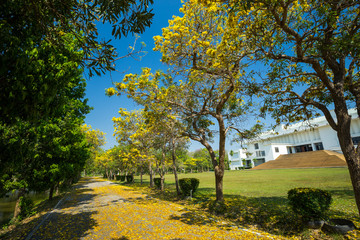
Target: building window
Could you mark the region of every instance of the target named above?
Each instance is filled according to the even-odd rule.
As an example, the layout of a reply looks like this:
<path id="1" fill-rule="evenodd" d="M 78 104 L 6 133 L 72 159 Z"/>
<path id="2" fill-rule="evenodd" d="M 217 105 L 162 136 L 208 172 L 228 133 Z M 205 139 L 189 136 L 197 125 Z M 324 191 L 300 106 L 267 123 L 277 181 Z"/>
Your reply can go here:
<path id="1" fill-rule="evenodd" d="M 324 150 L 322 142 L 318 142 L 320 143 L 314 143 L 315 147 L 316 152 L 317 151 L 320 150 Z"/>
<path id="2" fill-rule="evenodd" d="M 258 143 L 255 143 L 254 146 L 255 149 L 259 149 L 259 147 Z"/>
<path id="3" fill-rule="evenodd" d="M 356 137 L 353 137 L 352 140 L 354 145 L 358 145 L 360 142 L 360 136 Z"/>
<path id="4" fill-rule="evenodd" d="M 279 152 L 279 148 L 277 147 L 275 147 L 275 152 L 278 153 Z"/>
<path id="5" fill-rule="evenodd" d="M 254 166 L 257 166 L 263 163 L 265 163 L 265 159 L 263 158 L 257 158 L 259 159 L 254 159 L 253 162 L 254 162 Z"/>
<path id="6" fill-rule="evenodd" d="M 261 157 L 265 156 L 265 151 L 257 151 L 255 152 L 256 156 L 257 157 Z"/>
<path id="7" fill-rule="evenodd" d="M 296 153 L 300 152 L 304 152 L 313 151 L 311 144 L 305 144 L 307 145 L 303 145 L 295 146 L 295 151 Z"/>

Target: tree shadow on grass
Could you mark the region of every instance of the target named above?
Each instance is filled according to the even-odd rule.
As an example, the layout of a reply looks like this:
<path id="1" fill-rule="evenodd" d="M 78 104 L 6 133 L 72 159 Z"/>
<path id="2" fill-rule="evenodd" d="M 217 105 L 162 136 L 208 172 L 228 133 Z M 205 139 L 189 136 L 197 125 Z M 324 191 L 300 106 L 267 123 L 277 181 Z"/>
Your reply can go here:
<path id="1" fill-rule="evenodd" d="M 177 220 L 190 225 L 209 225 L 216 226 L 221 229 L 230 230 L 234 229 L 234 226 L 249 228 L 256 228 L 273 234 L 288 235 L 297 234 L 304 230 L 303 226 L 300 220 L 295 217 L 288 205 L 286 197 L 265 197 L 251 198 L 234 195 L 224 195 L 225 202 L 219 204 L 215 202 L 215 198 L 207 199 L 200 203 L 201 208 L 197 210 L 191 209 L 184 209 L 182 214 L 179 216 L 171 215 L 170 220 Z M 227 220 L 224 223 L 223 219 Z"/>
<path id="2" fill-rule="evenodd" d="M 354 194 L 353 190 L 345 189 L 337 189 L 335 190 L 327 190 L 332 196 L 336 196 L 342 199 L 352 199 L 350 200 L 354 199 Z"/>

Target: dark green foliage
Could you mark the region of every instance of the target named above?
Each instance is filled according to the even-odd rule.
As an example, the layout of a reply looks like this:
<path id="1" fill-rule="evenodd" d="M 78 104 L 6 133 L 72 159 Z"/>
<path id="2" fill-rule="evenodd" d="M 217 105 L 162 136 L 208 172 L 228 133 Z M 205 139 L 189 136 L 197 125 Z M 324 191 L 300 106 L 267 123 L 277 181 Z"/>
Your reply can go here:
<path id="1" fill-rule="evenodd" d="M 21 198 L 20 196 L 20 201 L 19 206 L 20 204 L 20 209 L 19 220 L 21 220 L 33 214 L 34 213 L 33 210 L 34 205 L 32 200 L 28 197 L 26 197 L 22 196 Z"/>
<path id="2" fill-rule="evenodd" d="M 161 187 L 161 178 L 154 178 L 154 183 L 157 189 L 160 189 Z"/>
<path id="3" fill-rule="evenodd" d="M 120 175 L 117 175 L 115 176 L 117 181 L 120 181 L 121 177 Z"/>
<path id="4" fill-rule="evenodd" d="M 125 175 L 121 175 L 120 177 L 120 181 L 125 181 L 126 177 Z"/>
<path id="5" fill-rule="evenodd" d="M 20 78 L 28 85 L 24 86 L 19 83 L 14 82 L 10 75 L 0 87 L 3 91 L 0 98 L 11 103 L 15 106 L 6 105 L 12 111 L 18 111 L 18 114 L 8 111 L 0 107 L 0 191 L 4 192 L 22 188 L 31 190 L 42 191 L 61 184 L 74 182 L 89 156 L 89 146 L 80 127 L 90 108 L 84 99 L 86 83 L 82 76 L 82 70 L 78 68 L 79 62 L 83 56 L 74 38 L 69 35 L 63 35 L 64 45 L 61 51 L 45 41 L 39 46 L 32 45 L 32 51 L 24 52 L 24 56 L 33 61 L 27 60 L 28 69 L 22 69 L 25 76 Z M 50 81 L 54 81 L 47 85 L 42 85 L 43 81 Z M 53 98 L 50 97 L 52 90 L 57 97 Z M 20 90 L 25 88 L 24 92 L 16 91 L 17 86 Z M 20 101 L 27 101 L 28 105 L 23 105 Z M 46 102 L 42 105 L 36 98 Z M 12 95 L 11 91 L 21 94 L 19 95 Z M 7 104 L 1 100 L 1 104 Z M 14 99 L 19 98 L 17 103 Z"/>
<path id="6" fill-rule="evenodd" d="M 192 196 L 195 193 L 199 185 L 199 179 L 195 178 L 184 178 L 179 180 L 179 183 L 181 191 L 184 196 L 190 196 L 190 192 L 192 191 Z"/>
<path id="7" fill-rule="evenodd" d="M 227 211 L 227 205 L 222 201 L 210 201 L 208 205 L 208 210 L 209 208 L 210 213 L 212 213 L 216 215 L 224 215 Z"/>
<path id="8" fill-rule="evenodd" d="M 320 219 L 324 217 L 325 213 L 330 207 L 332 200 L 331 194 L 328 192 L 320 189 L 310 188 L 295 188 L 288 191 L 288 197 L 290 205 L 294 212 L 302 216 L 304 220 L 316 219 Z"/>
<path id="9" fill-rule="evenodd" d="M 65 45 L 63 41 L 62 36 L 69 33 L 76 36 L 86 57 L 81 60 L 81 65 L 89 67 L 90 75 L 103 73 L 109 70 L 114 70 L 113 63 L 118 56 L 116 49 L 110 39 L 99 38 L 98 27 L 100 25 L 93 22 L 99 22 L 111 25 L 113 38 L 118 38 L 125 36 L 129 33 L 143 33 L 146 27 L 150 26 L 153 15 L 152 11 L 149 7 L 153 0 L 139 0 L 95 1 L 91 0 L 77 1 L 70 0 L 54 1 L 35 1 L 17 0 L 15 1 L 0 1 L 0 17 L 1 21 L 0 30 L 1 41 L 0 48 L 1 57 L 0 66 L 0 82 L 3 83 L 3 77 L 6 78 L 14 73 L 19 64 L 28 63 L 26 58 L 23 58 L 23 53 L 29 50 L 29 44 L 40 45 L 40 41 L 44 40 L 52 44 L 55 49 L 61 48 Z M 21 67 L 18 72 L 22 71 Z"/>
<path id="10" fill-rule="evenodd" d="M 134 180 L 134 176 L 132 175 L 127 175 L 126 178 L 127 183 L 132 183 Z"/>

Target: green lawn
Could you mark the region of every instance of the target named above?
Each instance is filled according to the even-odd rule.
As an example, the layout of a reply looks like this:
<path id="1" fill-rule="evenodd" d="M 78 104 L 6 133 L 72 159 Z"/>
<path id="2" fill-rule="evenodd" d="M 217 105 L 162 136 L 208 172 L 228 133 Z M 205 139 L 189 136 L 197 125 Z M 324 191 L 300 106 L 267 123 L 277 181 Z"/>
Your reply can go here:
<path id="1" fill-rule="evenodd" d="M 360 220 L 354 198 L 351 182 L 347 168 L 314 168 L 310 169 L 287 169 L 226 171 L 224 178 L 224 187 L 225 203 L 218 204 L 214 201 L 215 195 L 215 179 L 214 172 L 210 172 L 187 174 L 180 174 L 178 178 L 198 178 L 201 182 L 192 202 L 186 204 L 192 204 L 212 214 L 220 214 L 225 218 L 238 225 L 250 228 L 254 227 L 261 230 L 269 233 L 288 237 L 295 236 L 305 239 L 313 238 L 318 239 L 329 238 L 323 233 L 309 230 L 299 216 L 294 213 L 288 204 L 287 195 L 288 190 L 297 187 L 306 187 L 317 188 L 329 191 L 333 197 L 333 201 L 325 219 L 338 218 L 344 218 L 353 221 L 357 227 L 360 227 Z M 169 172 L 165 177 L 165 182 L 167 191 L 161 193 L 157 190 L 147 190 L 149 194 L 156 198 L 176 200 L 175 187 L 173 174 Z M 136 176 L 135 180 L 137 184 L 132 184 L 128 186 L 139 187 L 140 176 Z M 143 187 L 148 185 L 149 180 L 148 176 L 144 176 L 144 182 Z M 343 239 L 341 236 L 335 239 Z"/>
<path id="2" fill-rule="evenodd" d="M 286 202 L 287 195 L 287 191 L 292 188 L 299 187 L 309 187 L 318 188 L 329 191 L 333 197 L 332 210 L 348 215 L 358 216 L 357 209 L 355 203 L 351 182 L 347 168 L 313 168 L 311 169 L 284 169 L 262 170 L 252 170 L 226 171 L 224 178 L 224 193 L 226 198 L 240 196 L 260 199 L 263 198 L 271 198 L 276 201 Z M 200 183 L 198 191 L 198 195 L 215 195 L 215 181 L 214 172 L 203 172 L 205 173 L 180 174 L 179 178 L 193 177 L 199 179 Z M 174 175 L 169 173 L 165 178 L 165 182 L 168 188 L 174 188 Z M 149 178 L 145 177 L 146 183 Z M 135 178 L 139 181 L 139 176 Z"/>

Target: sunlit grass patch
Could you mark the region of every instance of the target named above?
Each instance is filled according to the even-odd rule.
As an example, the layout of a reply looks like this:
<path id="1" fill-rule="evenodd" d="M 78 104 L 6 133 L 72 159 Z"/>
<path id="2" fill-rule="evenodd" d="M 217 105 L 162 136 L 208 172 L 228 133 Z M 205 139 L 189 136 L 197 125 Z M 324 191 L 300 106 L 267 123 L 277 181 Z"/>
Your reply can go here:
<path id="1" fill-rule="evenodd" d="M 220 214 L 222 218 L 232 222 L 238 226 L 249 228 L 259 229 L 270 233 L 283 235 L 287 237 L 296 236 L 306 238 L 332 238 L 324 234 L 317 231 L 309 230 L 304 226 L 299 217 L 294 214 L 288 205 L 287 194 L 288 190 L 297 187 L 307 187 L 318 188 L 329 191 L 333 197 L 333 202 L 326 218 L 345 218 L 353 221 L 357 227 L 360 227 L 358 214 L 348 170 L 345 168 L 319 168 L 317 169 L 290 169 L 268 170 L 255 171 L 251 170 L 235 171 L 226 171 L 224 179 L 225 210 Z M 203 172 L 205 173 L 180 174 L 178 178 L 193 177 L 200 179 L 199 189 L 191 201 L 180 201 L 179 203 L 205 210 L 215 215 L 217 214 L 210 206 L 215 197 L 214 178 L 214 172 Z M 144 184 L 140 186 L 138 178 L 135 178 L 134 188 L 157 198 L 170 201 L 179 201 L 176 197 L 174 179 L 173 175 L 168 174 L 165 178 L 166 191 L 162 193 L 157 190 L 152 190 L 148 188 L 149 183 L 148 178 L 144 177 Z M 349 234 L 356 235 L 357 232 Z"/>

